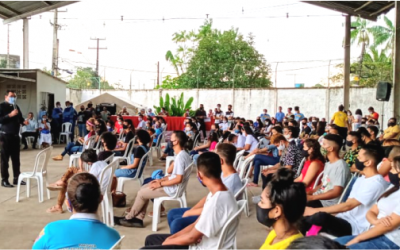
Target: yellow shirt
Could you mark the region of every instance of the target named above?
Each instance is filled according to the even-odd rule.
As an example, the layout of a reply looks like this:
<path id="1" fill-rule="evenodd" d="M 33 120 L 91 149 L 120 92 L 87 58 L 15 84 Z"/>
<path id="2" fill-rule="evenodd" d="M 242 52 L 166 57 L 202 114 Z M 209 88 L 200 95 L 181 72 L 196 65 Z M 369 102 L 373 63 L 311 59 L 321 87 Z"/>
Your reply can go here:
<path id="1" fill-rule="evenodd" d="M 335 112 L 332 118 L 334 124 L 335 124 L 340 127 L 347 127 L 347 123 L 348 119 L 347 114 L 341 111 L 336 111 L 338 112 Z"/>
<path id="2" fill-rule="evenodd" d="M 394 125 L 396 126 L 388 127 L 384 132 L 383 138 L 386 139 L 390 138 L 394 133 L 396 136 L 391 138 L 395 139 L 399 139 L 400 133 L 400 127 L 398 125 Z"/>
<path id="3" fill-rule="evenodd" d="M 264 244 L 262 245 L 260 249 L 287 249 L 291 243 L 295 240 L 299 238 L 302 238 L 303 236 L 300 232 L 297 234 L 292 236 L 272 245 L 271 244 L 275 238 L 276 237 L 276 233 L 273 229 L 268 235 L 266 240 Z"/>

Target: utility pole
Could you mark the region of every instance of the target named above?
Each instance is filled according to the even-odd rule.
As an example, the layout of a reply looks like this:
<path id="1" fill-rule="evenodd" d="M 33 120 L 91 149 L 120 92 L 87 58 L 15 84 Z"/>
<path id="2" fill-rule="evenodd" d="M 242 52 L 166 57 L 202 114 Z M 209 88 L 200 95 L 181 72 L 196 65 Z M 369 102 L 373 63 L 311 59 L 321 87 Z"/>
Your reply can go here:
<path id="1" fill-rule="evenodd" d="M 9 55 L 10 57 L 9 50 L 9 30 L 10 24 L 8 24 L 8 28 L 7 39 L 7 64 L 6 68 L 10 68 L 10 59 Z"/>
<path id="2" fill-rule="evenodd" d="M 54 23 L 52 24 L 53 26 L 53 46 L 52 65 L 52 75 L 56 77 L 57 77 L 58 73 L 58 56 L 59 48 L 58 50 L 59 44 L 58 35 L 58 31 L 61 27 L 58 23 L 58 12 L 67 12 L 67 10 L 59 11 L 56 8 L 54 11 Z"/>
<path id="3" fill-rule="evenodd" d="M 89 49 L 95 49 L 97 50 L 96 67 L 96 76 L 99 76 L 99 50 L 102 49 L 107 49 L 107 47 L 101 48 L 99 46 L 99 41 L 102 40 L 106 40 L 106 38 L 90 38 L 90 40 L 97 40 L 97 47 L 89 47 Z"/>
<path id="4" fill-rule="evenodd" d="M 159 62 L 157 62 L 157 88 L 159 86 L 160 82 L 160 75 Z"/>

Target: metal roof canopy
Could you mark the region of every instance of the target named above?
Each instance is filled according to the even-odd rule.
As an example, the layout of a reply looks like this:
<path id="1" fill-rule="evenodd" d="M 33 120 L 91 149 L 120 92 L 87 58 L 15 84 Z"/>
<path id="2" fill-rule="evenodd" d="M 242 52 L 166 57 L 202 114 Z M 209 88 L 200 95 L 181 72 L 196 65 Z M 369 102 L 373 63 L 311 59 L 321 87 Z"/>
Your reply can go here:
<path id="1" fill-rule="evenodd" d="M 77 2 L 75 1 L 0 1 L 0 18 L 4 19 L 2 24 L 9 24 L 9 23 L 35 15 L 65 6 Z"/>
<path id="2" fill-rule="evenodd" d="M 315 5 L 354 16 L 358 16 L 372 21 L 376 21 L 378 16 L 382 14 L 385 14 L 391 10 L 395 5 L 395 1 L 303 1 L 303 2 Z"/>

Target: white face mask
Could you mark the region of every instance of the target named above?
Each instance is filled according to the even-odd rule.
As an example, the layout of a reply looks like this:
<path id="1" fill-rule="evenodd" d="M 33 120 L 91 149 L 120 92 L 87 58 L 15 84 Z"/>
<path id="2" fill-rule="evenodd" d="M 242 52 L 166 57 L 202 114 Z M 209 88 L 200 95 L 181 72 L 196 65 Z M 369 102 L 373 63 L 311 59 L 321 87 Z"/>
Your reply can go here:
<path id="1" fill-rule="evenodd" d="M 185 127 L 185 131 L 190 131 L 192 129 L 189 127 Z"/>
<path id="2" fill-rule="evenodd" d="M 48 119 L 43 118 L 42 121 L 46 121 Z"/>
<path id="3" fill-rule="evenodd" d="M 288 134 L 283 136 L 287 139 L 290 139 L 290 135 Z"/>
<path id="4" fill-rule="evenodd" d="M 107 129 L 111 129 L 111 127 L 109 126 L 107 126 Z"/>
<path id="5" fill-rule="evenodd" d="M 316 120 L 312 120 L 312 122 L 318 122 Z"/>
<path id="6" fill-rule="evenodd" d="M 281 142 L 279 146 L 276 148 L 281 151 L 282 151 L 286 148 L 285 144 Z"/>

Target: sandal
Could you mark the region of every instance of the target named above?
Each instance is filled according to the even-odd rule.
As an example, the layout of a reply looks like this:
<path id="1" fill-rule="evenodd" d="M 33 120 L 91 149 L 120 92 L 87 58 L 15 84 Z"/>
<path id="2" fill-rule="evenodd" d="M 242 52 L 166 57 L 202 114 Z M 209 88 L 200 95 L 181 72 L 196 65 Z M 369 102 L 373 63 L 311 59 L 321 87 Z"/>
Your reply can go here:
<path id="1" fill-rule="evenodd" d="M 258 184 L 256 184 L 252 182 L 250 183 L 249 184 L 248 182 L 247 187 L 258 187 Z"/>
<path id="2" fill-rule="evenodd" d="M 57 191 L 61 190 L 64 186 L 58 185 L 55 183 L 47 185 L 47 189 L 51 191 Z"/>
<path id="3" fill-rule="evenodd" d="M 62 208 L 61 209 L 56 207 L 57 206 L 54 206 L 46 210 L 46 213 L 58 213 L 62 214 L 64 212 Z"/>

